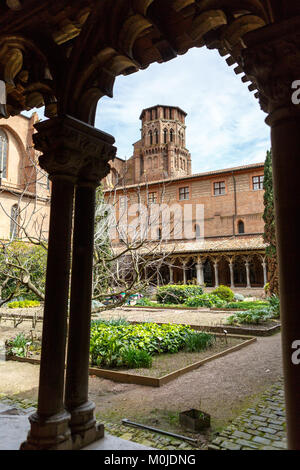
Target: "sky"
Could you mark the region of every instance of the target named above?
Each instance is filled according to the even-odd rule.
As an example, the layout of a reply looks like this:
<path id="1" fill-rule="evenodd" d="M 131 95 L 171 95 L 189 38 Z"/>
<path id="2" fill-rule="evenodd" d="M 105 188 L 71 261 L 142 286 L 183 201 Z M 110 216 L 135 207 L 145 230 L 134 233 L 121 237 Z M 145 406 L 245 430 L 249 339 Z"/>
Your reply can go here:
<path id="1" fill-rule="evenodd" d="M 258 100 L 254 98 L 254 93 L 248 90 L 248 83 L 241 82 L 240 75 L 236 75 L 233 70 L 217 52 L 203 48 L 193 48 L 186 54 L 163 64 L 152 64 L 146 69 L 128 76 L 120 76 L 116 79 L 113 98 L 104 97 L 100 100 L 97 109 L 95 126 L 115 137 L 117 149 L 117 156 L 124 159 L 132 157 L 133 149 L 132 144 L 140 139 L 141 122 L 139 118 L 142 109 L 159 104 L 178 106 L 186 112 L 186 146 L 192 157 L 192 172 L 196 173 L 265 161 L 266 152 L 270 147 L 270 131 L 264 120 L 266 116 L 260 109 Z"/>

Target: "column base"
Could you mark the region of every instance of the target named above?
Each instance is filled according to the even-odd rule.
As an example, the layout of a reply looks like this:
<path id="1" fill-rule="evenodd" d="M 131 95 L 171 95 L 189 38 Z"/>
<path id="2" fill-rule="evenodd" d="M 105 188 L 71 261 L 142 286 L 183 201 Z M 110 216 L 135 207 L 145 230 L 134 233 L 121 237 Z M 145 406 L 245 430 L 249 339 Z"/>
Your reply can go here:
<path id="1" fill-rule="evenodd" d="M 95 406 L 93 402 L 89 401 L 76 408 L 71 411 L 71 418 L 70 425 L 72 440 L 72 446 L 73 450 L 77 450 L 90 444 L 95 441 L 104 437 L 104 425 L 96 423 L 94 412 Z"/>
<path id="2" fill-rule="evenodd" d="M 35 413 L 29 417 L 31 428 L 28 434 L 26 442 L 21 443 L 20 450 L 72 450 L 72 441 L 71 432 L 69 426 L 70 414 L 65 411 L 62 412 L 47 418 L 40 417 L 38 413 Z"/>

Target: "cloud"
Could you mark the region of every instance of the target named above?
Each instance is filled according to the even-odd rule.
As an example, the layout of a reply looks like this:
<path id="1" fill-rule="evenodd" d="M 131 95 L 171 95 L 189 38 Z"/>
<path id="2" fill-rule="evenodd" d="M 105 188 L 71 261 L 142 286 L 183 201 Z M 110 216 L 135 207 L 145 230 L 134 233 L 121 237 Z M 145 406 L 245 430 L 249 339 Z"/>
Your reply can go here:
<path id="1" fill-rule="evenodd" d="M 216 51 L 194 48 L 184 55 L 164 64 L 153 64 L 147 69 L 126 77 L 118 77 L 115 84 L 113 99 L 103 98 L 98 105 L 95 126 L 115 136 L 119 158 L 132 156 L 132 144 L 140 138 L 140 126 L 139 115 L 144 108 L 158 104 L 179 106 L 189 114 L 186 119 L 187 131 L 187 147 L 192 155 L 193 173 L 260 161 L 264 161 L 266 152 L 270 147 L 269 129 L 264 122 L 265 115 L 260 109 L 259 104 L 247 87 L 219 55 Z"/>

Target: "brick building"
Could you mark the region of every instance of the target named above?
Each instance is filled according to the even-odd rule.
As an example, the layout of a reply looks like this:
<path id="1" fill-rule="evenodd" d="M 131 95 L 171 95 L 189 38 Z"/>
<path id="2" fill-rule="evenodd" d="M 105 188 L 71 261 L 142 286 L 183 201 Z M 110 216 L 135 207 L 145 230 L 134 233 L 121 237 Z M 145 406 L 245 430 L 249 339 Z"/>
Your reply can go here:
<path id="1" fill-rule="evenodd" d="M 155 244 L 155 250 L 158 257 L 163 254 L 166 261 L 160 271 L 157 281 L 161 283 L 191 281 L 212 286 L 223 284 L 233 287 L 263 287 L 267 280 L 267 268 L 265 258 L 265 245 L 262 237 L 264 226 L 262 215 L 264 207 L 263 202 L 263 184 L 264 164 L 260 163 L 195 174 L 191 170 L 191 156 L 185 145 L 185 112 L 177 107 L 157 105 L 142 111 L 140 118 L 142 122 L 141 139 L 134 144 L 133 156 L 126 161 L 117 157 L 111 165 L 112 169 L 104 182 L 106 200 L 115 200 L 117 221 L 124 211 L 135 204 L 142 204 L 148 214 L 159 206 L 167 207 L 169 224 L 167 231 L 163 210 L 151 222 L 145 238 L 147 247 Z M 130 209 L 127 221 L 129 225 L 140 214 L 140 210 Z M 116 248 L 124 243 L 124 234 L 116 233 L 115 241 Z M 189 228 L 189 234 L 184 230 L 185 222 Z M 181 213 L 179 219 L 175 214 Z"/>
<path id="2" fill-rule="evenodd" d="M 39 119 L 37 114 L 33 113 L 29 118 L 23 115 L 13 116 L 7 119 L 0 119 L 0 240 L 12 240 L 16 238 L 27 239 L 27 235 L 31 237 L 47 239 L 50 208 L 50 184 L 46 173 L 37 165 L 38 153 L 33 147 L 32 136 L 34 132 L 34 125 Z"/>

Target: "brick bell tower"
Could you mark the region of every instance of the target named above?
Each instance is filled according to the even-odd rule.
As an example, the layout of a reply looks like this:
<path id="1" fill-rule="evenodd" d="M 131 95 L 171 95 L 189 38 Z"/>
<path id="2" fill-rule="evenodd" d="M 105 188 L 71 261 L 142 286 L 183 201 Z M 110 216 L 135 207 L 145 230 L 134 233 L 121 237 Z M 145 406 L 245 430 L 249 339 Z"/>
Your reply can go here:
<path id="1" fill-rule="evenodd" d="M 185 133 L 186 128 L 185 121 L 186 114 L 181 108 L 161 105 L 157 105 L 143 110 L 140 117 L 142 122 L 141 135 L 141 139 L 134 144 L 134 152 L 133 156 L 134 164 L 134 182 L 137 183 L 147 181 L 152 181 L 179 177 L 191 174 L 191 156 L 185 145 L 186 136 Z"/>

